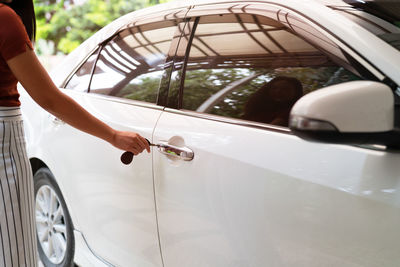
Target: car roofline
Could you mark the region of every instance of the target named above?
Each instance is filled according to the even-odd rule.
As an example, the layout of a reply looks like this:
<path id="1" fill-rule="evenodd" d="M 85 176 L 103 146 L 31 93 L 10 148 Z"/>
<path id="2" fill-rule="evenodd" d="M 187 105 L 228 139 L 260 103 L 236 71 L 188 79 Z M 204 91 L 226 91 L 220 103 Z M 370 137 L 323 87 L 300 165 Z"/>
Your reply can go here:
<path id="1" fill-rule="evenodd" d="M 87 39 L 77 48 L 73 51 L 56 67 L 51 72 L 51 76 L 55 84 L 60 87 L 64 84 L 69 76 L 81 63 L 81 62 L 87 58 L 88 53 L 94 51 L 99 44 L 113 36 L 122 28 L 128 24 L 134 23 L 144 17 L 148 17 L 161 12 L 165 12 L 182 9 L 188 9 L 194 6 L 208 5 L 213 4 L 241 2 L 278 3 L 282 2 L 279 0 L 255 0 L 253 1 L 237 0 L 178 0 L 171 2 L 160 4 L 134 11 L 120 17 L 104 27 Z M 319 0 L 287 0 L 287 2 L 303 3 L 304 2 L 310 3 L 310 2 L 314 3 Z"/>
<path id="2" fill-rule="evenodd" d="M 129 13 L 117 19 L 100 30 L 84 42 L 76 49 L 67 56 L 63 64 L 52 72 L 52 77 L 56 85 L 60 86 L 64 84 L 68 75 L 72 73 L 81 62 L 87 58 L 88 54 L 94 50 L 100 44 L 114 35 L 127 25 L 137 23 L 144 19 L 155 17 L 161 12 L 165 13 L 188 9 L 194 6 L 198 6 L 214 4 L 251 2 L 263 4 L 264 3 L 274 4 L 287 7 L 305 15 L 317 22 L 323 12 L 324 21 L 324 29 L 328 28 L 333 36 L 340 36 L 346 45 L 355 51 L 368 61 L 370 65 L 375 66 L 380 69 L 389 74 L 390 78 L 398 84 L 400 84 L 400 67 L 393 62 L 400 62 L 400 53 L 380 39 L 373 36 L 366 30 L 349 19 L 335 12 L 326 6 L 327 2 L 330 6 L 335 6 L 339 5 L 344 7 L 349 5 L 339 0 L 332 1 L 320 0 L 288 0 L 283 2 L 280 0 L 224 0 L 217 1 L 213 0 L 179 0 L 146 8 Z M 379 54 L 372 55 L 370 52 L 371 42 L 375 44 L 378 48 L 383 46 L 387 48 Z M 346 40 L 355 40 L 348 44 Z M 340 18 L 341 24 L 335 23 Z M 387 58 L 384 63 L 382 61 L 383 58 Z M 358 34 L 354 35 L 355 30 Z"/>

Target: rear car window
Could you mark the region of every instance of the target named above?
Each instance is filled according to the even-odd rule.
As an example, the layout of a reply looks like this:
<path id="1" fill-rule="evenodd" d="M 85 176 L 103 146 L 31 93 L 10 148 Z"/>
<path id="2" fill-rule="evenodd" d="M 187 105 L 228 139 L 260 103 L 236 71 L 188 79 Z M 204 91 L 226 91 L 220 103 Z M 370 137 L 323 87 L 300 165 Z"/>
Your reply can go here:
<path id="1" fill-rule="evenodd" d="M 160 81 L 162 76 L 164 65 L 176 27 L 176 23 L 167 21 L 163 24 L 144 25 L 128 28 L 117 35 L 103 47 L 98 58 L 89 89 L 89 93 L 103 94 L 117 97 L 143 101 L 151 103 L 156 103 Z"/>

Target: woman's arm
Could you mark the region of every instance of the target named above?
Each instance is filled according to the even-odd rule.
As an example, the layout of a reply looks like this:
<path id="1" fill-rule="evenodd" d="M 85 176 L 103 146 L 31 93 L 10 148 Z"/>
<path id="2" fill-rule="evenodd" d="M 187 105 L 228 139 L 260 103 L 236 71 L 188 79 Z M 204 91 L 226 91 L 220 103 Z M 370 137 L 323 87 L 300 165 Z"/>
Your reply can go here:
<path id="1" fill-rule="evenodd" d="M 46 71 L 41 64 L 33 51 L 27 48 L 27 51 L 11 59 L 7 62 L 11 70 L 16 77 L 32 98 L 43 108 L 52 114 L 74 127 L 85 132 L 98 137 L 110 143 L 120 149 L 132 152 L 136 155 L 140 153 L 145 149 L 149 152 L 149 145 L 145 139 L 137 133 L 118 131 L 113 129 L 90 114 L 71 98 L 60 91 L 54 84 Z"/>

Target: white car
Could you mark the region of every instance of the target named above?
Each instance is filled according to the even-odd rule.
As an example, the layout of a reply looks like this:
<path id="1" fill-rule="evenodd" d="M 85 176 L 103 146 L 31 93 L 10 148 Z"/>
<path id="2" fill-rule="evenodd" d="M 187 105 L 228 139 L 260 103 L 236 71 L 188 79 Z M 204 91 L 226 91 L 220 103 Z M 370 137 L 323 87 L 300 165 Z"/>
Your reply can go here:
<path id="1" fill-rule="evenodd" d="M 125 165 L 119 160 L 122 152 L 103 141 L 76 130 L 45 112 L 22 91 L 22 102 L 30 161 L 34 172 L 38 242 L 40 258 L 46 266 L 69 266 L 73 262 L 81 266 L 237 267 L 284 266 L 303 267 L 324 266 L 400 266 L 400 138 L 399 129 L 400 54 L 399 1 L 313 1 L 309 0 L 197 1 L 184 0 L 137 11 L 117 19 L 90 38 L 66 58 L 53 72 L 53 79 L 60 88 L 95 116 L 118 129 L 138 132 L 156 145 L 150 152 L 135 156 L 131 164 Z"/>

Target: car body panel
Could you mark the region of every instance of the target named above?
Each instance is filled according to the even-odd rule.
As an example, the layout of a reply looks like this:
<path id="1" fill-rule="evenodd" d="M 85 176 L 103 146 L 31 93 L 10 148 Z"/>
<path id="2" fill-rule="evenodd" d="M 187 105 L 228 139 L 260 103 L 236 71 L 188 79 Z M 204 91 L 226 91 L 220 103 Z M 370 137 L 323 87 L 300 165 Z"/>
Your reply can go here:
<path id="1" fill-rule="evenodd" d="M 102 259 L 95 255 L 94 254 L 88 246 L 86 241 L 83 236 L 79 231 L 75 230 L 74 229 L 75 249 L 75 254 L 74 261 L 78 266 L 95 267 L 106 267 L 110 266 L 110 264 Z"/>
<path id="2" fill-rule="evenodd" d="M 84 149 L 80 148 L 80 158 L 85 159 L 78 166 L 74 166 L 75 173 L 68 171 L 70 191 L 75 193 L 71 197 L 71 204 L 78 213 L 81 228 L 90 247 L 106 260 L 115 265 L 124 266 L 131 264 L 142 266 L 161 266 L 159 254 L 156 220 L 154 209 L 154 194 L 153 189 L 151 156 L 146 153 L 140 157 L 135 157 L 132 165 L 123 165 L 120 159 L 121 152 L 104 141 L 94 139 L 85 134 L 79 139 Z M 134 131 L 149 139 L 161 110 L 114 102 L 101 98 L 91 98 L 86 94 L 82 94 L 81 104 L 92 114 L 116 129 L 128 131 Z M 65 136 L 73 136 L 76 130 L 66 129 Z M 66 159 L 68 163 L 73 159 Z"/>
<path id="3" fill-rule="evenodd" d="M 296 137 L 286 128 L 192 112 L 178 111 L 176 105 L 163 111 L 165 107 L 134 101 L 63 90 L 95 116 L 117 129 L 137 132 L 155 143 L 166 141 L 180 145 L 184 144 L 195 153 L 193 161 L 184 161 L 163 154 L 153 146 L 151 154 L 144 153 L 134 159 L 131 165 L 122 165 L 119 158 L 122 152 L 103 141 L 80 132 L 55 119 L 33 102 L 21 88 L 21 96 L 27 136 L 29 157 L 41 160 L 53 173 L 65 198 L 75 229 L 79 234 L 78 247 L 86 251 L 76 256 L 82 262 L 91 262 L 90 254 L 97 255 L 91 261 L 118 266 L 327 266 L 400 266 L 400 233 L 397 229 L 400 222 L 399 153 L 380 149 L 310 143 Z M 312 0 L 207 1 L 183 0 L 131 13 L 111 23 L 86 41 L 51 73 L 56 85 L 62 87 L 92 52 L 102 43 L 127 26 L 157 21 L 161 18 L 195 16 L 221 12 L 246 10 L 253 14 L 266 15 L 266 7 L 276 7 L 305 20 L 333 41 L 382 81 L 386 77 L 400 85 L 400 52 L 343 16 Z M 332 1 L 332 5 L 348 5 L 337 1 Z M 179 63 L 183 63 L 184 55 L 180 55 Z M 287 24 L 283 15 L 278 18 Z M 180 52 L 187 51 L 182 44 Z"/>
<path id="4" fill-rule="evenodd" d="M 119 160 L 122 152 L 104 141 L 90 136 L 73 128 L 62 122 L 47 118 L 39 122 L 47 122 L 42 128 L 41 140 L 29 148 L 29 154 L 41 159 L 53 173 L 62 191 L 76 229 L 83 233 L 88 245 L 94 253 L 113 265 L 122 266 L 128 266 L 134 263 L 140 266 L 161 266 L 161 260 L 159 252 L 153 188 L 151 155 L 146 153 L 139 157 L 135 157 L 131 165 L 125 165 Z M 102 97 L 94 98 L 86 94 L 68 91 L 69 95 L 88 110 L 92 114 L 116 129 L 137 132 L 150 140 L 152 131 L 162 109 L 155 107 L 149 108 L 107 100 Z M 68 146 L 68 150 L 63 149 Z"/>
<path id="5" fill-rule="evenodd" d="M 194 161 L 185 162 L 157 153 L 153 154 L 158 219 L 161 245 L 165 266 L 377 266 L 400 263 L 400 259 L 396 256 L 398 244 L 391 246 L 382 257 L 374 252 L 381 251 L 389 243 L 397 242 L 397 233 L 387 233 L 374 218 L 376 214 L 390 222 L 386 225 L 394 231 L 399 222 L 397 198 L 393 195 L 392 201 L 386 202 L 384 194 L 397 191 L 398 176 L 381 166 L 374 173 L 383 175 L 384 179 L 370 183 L 374 177 L 368 167 L 381 165 L 381 156 L 394 163 L 398 158 L 398 153 L 389 154 L 347 146 L 332 146 L 304 142 L 293 136 L 278 131 L 240 126 L 243 122 L 234 122 L 210 115 L 204 116 L 183 110 L 178 112 L 168 108 L 162 115 L 155 130 L 154 141 L 169 141 L 172 145 L 182 143 L 194 151 Z M 254 14 L 273 16 L 278 14 L 280 22 L 290 25 L 287 14 L 295 15 L 306 21 L 346 51 L 380 79 L 385 77 L 384 73 L 397 82 L 399 77 L 398 72 L 387 73 L 388 68 L 400 69 L 399 61 L 391 60 L 400 56 L 398 51 L 364 29 L 323 6 L 310 5 L 311 1 L 289 2 L 268 1 L 269 7 L 279 7 L 279 12 L 268 14 L 273 8 L 266 9 L 266 4 L 259 1 L 223 1 L 215 4 L 197 4 L 188 12 L 187 17 L 217 14 L 239 13 L 244 11 Z M 371 45 L 387 52 L 380 55 L 370 53 Z M 369 229 L 378 229 L 369 234 Z M 357 236 L 353 241 L 349 236 Z"/>
<path id="6" fill-rule="evenodd" d="M 161 140 L 167 141 L 174 137 L 182 138 L 186 146 L 194 151 L 194 160 L 187 162 L 171 159 L 160 153 L 153 153 L 159 231 L 165 266 L 377 266 L 394 266 L 400 263 L 400 234 L 397 228 L 400 221 L 400 198 L 397 193 L 400 188 L 399 165 L 400 155 L 347 146 L 319 144 L 304 141 L 290 134 L 226 123 L 173 112 L 164 112 L 158 122 L 154 137 L 155 144 Z"/>

